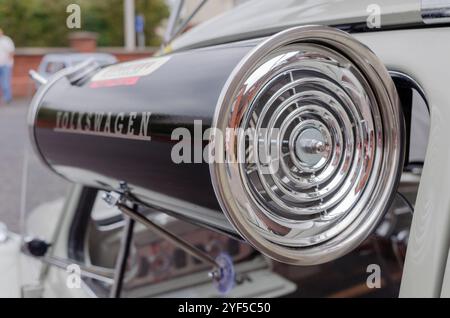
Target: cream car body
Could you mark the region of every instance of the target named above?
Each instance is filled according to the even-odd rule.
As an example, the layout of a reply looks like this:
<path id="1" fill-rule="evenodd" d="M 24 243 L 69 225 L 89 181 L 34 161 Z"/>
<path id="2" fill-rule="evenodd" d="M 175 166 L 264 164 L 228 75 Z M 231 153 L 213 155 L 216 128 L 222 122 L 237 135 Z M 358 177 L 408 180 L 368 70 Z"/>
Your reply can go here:
<path id="1" fill-rule="evenodd" d="M 387 30 L 367 32 L 351 32 L 354 37 L 369 47 L 385 64 L 388 69 L 401 72 L 413 78 L 423 90 L 431 110 L 431 128 L 427 154 L 416 204 L 400 295 L 404 297 L 415 296 L 433 297 L 450 296 L 450 264 L 448 260 L 450 244 L 450 161 L 450 94 L 446 77 L 450 69 L 450 61 L 448 57 L 450 50 L 450 26 L 445 25 L 428 28 L 409 26 L 423 23 L 421 12 L 422 5 L 433 1 L 384 0 L 377 2 L 381 9 L 381 26 Z M 373 1 L 352 0 L 348 1 L 264 1 L 250 2 L 194 28 L 171 43 L 171 49 L 176 51 L 266 36 L 293 26 L 312 24 L 339 26 L 348 26 L 365 24 L 370 13 L 368 9 Z M 30 266 L 17 266 L 19 261 L 31 262 L 20 256 L 20 238 L 12 236 L 6 244 L 0 244 L 0 269 L 1 273 L 10 272 L 5 283 L 0 284 L 0 295 L 17 296 L 21 287 L 32 284 L 32 279 L 25 279 L 24 267 L 30 272 Z M 42 227 L 48 236 L 55 229 L 53 254 L 67 258 L 67 243 L 68 231 L 74 210 L 74 203 L 79 196 L 80 187 L 74 187 L 64 203 L 52 206 L 59 215 L 59 225 L 53 229 L 46 221 L 45 212 L 33 223 L 31 227 Z M 43 285 L 44 296 L 92 296 L 88 289 L 68 290 L 65 284 L 68 274 L 57 268 L 50 267 L 43 270 L 49 270 Z M 36 268 L 43 266 L 33 261 L 31 267 Z"/>

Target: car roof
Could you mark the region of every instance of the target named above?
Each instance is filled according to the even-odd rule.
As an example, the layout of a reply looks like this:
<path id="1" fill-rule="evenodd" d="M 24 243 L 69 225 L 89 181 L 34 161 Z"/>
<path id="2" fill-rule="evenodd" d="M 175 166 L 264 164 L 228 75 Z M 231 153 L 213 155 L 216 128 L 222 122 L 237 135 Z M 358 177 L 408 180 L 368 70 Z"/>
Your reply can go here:
<path id="1" fill-rule="evenodd" d="M 404 24 L 422 23 L 419 0 L 376 0 L 324 0 L 251 0 L 236 7 L 191 29 L 187 32 L 181 35 L 171 43 L 171 47 L 174 51 L 220 44 L 230 42 L 268 36 L 294 26 L 313 24 L 328 25 L 343 25 L 366 22 L 369 15 L 368 9 L 374 2 L 384 9 L 381 13 L 384 26 Z"/>

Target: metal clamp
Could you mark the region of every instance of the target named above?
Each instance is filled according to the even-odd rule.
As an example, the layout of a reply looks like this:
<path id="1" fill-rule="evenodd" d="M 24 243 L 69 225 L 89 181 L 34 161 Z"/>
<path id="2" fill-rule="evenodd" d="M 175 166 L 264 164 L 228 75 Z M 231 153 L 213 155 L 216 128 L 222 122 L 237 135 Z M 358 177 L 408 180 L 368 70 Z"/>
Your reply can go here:
<path id="1" fill-rule="evenodd" d="M 44 85 L 48 83 L 48 80 L 37 72 L 38 71 L 33 70 L 29 70 L 29 75 L 32 80 L 37 84 L 40 85 Z"/>

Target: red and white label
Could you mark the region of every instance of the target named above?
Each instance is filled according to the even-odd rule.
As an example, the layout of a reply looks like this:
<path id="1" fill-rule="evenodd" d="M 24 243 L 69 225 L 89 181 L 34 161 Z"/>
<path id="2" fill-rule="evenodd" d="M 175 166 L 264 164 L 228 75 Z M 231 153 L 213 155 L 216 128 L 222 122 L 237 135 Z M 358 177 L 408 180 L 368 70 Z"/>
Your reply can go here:
<path id="1" fill-rule="evenodd" d="M 93 76 L 91 80 L 90 87 L 93 88 L 136 85 L 140 78 L 149 75 L 158 69 L 170 59 L 170 57 L 159 57 L 155 58 L 151 58 L 117 64 L 106 67 Z"/>

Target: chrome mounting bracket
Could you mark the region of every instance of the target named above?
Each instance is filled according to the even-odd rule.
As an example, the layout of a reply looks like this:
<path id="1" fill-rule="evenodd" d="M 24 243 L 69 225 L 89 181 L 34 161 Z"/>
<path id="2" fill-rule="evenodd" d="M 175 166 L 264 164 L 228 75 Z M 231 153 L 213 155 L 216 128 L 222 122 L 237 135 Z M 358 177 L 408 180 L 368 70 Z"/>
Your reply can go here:
<path id="1" fill-rule="evenodd" d="M 215 258 L 196 247 L 183 240 L 179 237 L 154 222 L 138 211 L 138 206 L 142 204 L 132 196 L 130 190 L 125 182 L 121 182 L 118 191 L 113 191 L 107 192 L 103 195 L 103 199 L 109 206 L 118 208 L 123 214 L 132 220 L 145 226 L 164 239 L 168 241 L 184 251 L 196 259 L 201 261 L 213 267 L 208 276 L 212 279 L 218 290 L 222 293 L 228 293 L 233 287 L 235 280 L 235 274 L 232 260 L 228 255 L 222 254 Z"/>

